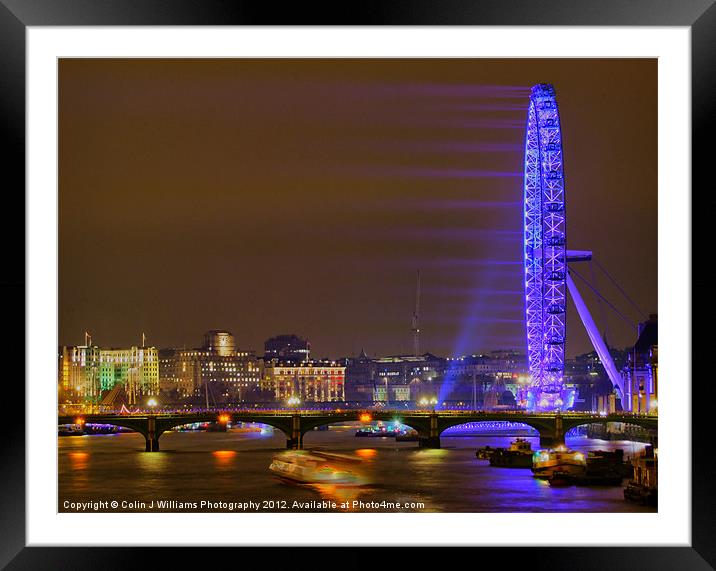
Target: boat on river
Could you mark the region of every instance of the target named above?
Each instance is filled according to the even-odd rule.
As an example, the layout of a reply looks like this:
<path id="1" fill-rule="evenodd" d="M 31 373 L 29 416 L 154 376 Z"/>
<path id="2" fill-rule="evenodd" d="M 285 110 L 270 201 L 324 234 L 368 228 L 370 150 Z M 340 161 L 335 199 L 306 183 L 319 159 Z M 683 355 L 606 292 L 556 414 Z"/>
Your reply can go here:
<path id="1" fill-rule="evenodd" d="M 491 466 L 499 467 L 522 468 L 531 468 L 533 465 L 533 453 L 530 442 L 522 438 L 518 438 L 511 443 L 510 448 L 497 448 L 489 457 L 489 462 Z"/>
<path id="2" fill-rule="evenodd" d="M 397 427 L 389 428 L 382 424 L 377 426 L 370 426 L 362 428 L 356 431 L 355 436 L 358 437 L 395 437 L 399 435 L 399 430 Z"/>
<path id="3" fill-rule="evenodd" d="M 493 448 L 488 445 L 480 448 L 476 451 L 476 455 L 478 459 L 489 460 L 492 455 L 494 454 L 497 449 Z"/>
<path id="4" fill-rule="evenodd" d="M 554 474 L 559 474 L 561 479 L 564 475 L 570 476 L 583 474 L 586 470 L 586 459 L 583 453 L 569 449 L 563 445 L 559 445 L 553 449 L 545 450 L 541 450 L 534 452 L 532 459 L 532 471 L 535 478 L 548 479 Z"/>
<path id="5" fill-rule="evenodd" d="M 58 436 L 85 436 L 85 431 L 77 425 L 62 425 L 58 427 Z"/>
<path id="6" fill-rule="evenodd" d="M 636 456 L 631 459 L 631 466 L 633 471 L 632 478 L 624 489 L 624 499 L 644 505 L 649 505 L 656 506 L 658 503 L 658 482 L 657 478 L 658 458 L 658 452 L 649 444 L 641 455 Z"/>
<path id="7" fill-rule="evenodd" d="M 420 437 L 418 432 L 414 429 L 408 429 L 410 430 L 399 431 L 394 439 L 399 442 L 408 442 L 419 441 Z"/>
<path id="8" fill-rule="evenodd" d="M 302 484 L 328 484 L 342 486 L 360 486 L 369 483 L 360 467 L 362 459 L 342 454 L 330 453 L 317 450 L 298 450 L 294 451 L 288 451 L 274 457 L 268 469 L 275 475 L 285 481 Z"/>

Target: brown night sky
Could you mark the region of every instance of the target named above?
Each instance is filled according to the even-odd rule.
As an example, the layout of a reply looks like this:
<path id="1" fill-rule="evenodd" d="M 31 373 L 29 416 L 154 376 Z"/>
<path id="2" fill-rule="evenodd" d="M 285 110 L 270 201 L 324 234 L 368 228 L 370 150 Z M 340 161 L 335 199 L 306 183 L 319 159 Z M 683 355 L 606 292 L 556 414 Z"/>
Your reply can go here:
<path id="1" fill-rule="evenodd" d="M 410 352 L 416 269 L 421 269 L 423 290 L 421 309 L 422 349 L 445 356 L 501 348 L 524 349 L 522 247 L 522 147 L 529 86 L 542 81 L 555 84 L 563 127 L 569 248 L 589 249 L 646 314 L 657 309 L 657 60 L 512 59 L 312 60 L 138 60 L 62 59 L 59 65 L 59 344 L 81 344 L 86 329 L 100 346 L 122 346 L 140 343 L 142 331 L 155 346 L 199 346 L 204 330 L 224 327 L 234 332 L 238 346 L 260 350 L 269 335 L 293 332 L 311 339 L 314 357 L 352 355 L 364 347 L 370 355 Z M 606 306 L 601 311 L 589 289 L 576 279 L 602 330 L 606 314 L 609 343 L 621 347 L 634 343 L 634 331 Z M 589 351 L 589 342 L 569 301 L 568 355 Z M 596 282 L 607 298 L 635 323 L 640 317 L 595 266 Z M 589 264 L 576 270 L 591 280 Z"/>

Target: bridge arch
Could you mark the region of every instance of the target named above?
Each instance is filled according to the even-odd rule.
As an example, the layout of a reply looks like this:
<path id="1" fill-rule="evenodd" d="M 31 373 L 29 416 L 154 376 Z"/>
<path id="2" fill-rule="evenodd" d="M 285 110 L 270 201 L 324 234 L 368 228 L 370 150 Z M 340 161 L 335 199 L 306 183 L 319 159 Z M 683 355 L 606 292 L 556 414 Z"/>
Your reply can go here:
<path id="1" fill-rule="evenodd" d="M 148 424 L 145 418 L 141 417 L 117 416 L 109 415 L 111 416 L 93 416 L 89 422 L 91 424 L 103 424 L 125 428 L 129 429 L 140 434 L 145 438 L 146 450 L 151 451 L 152 444 Z M 62 425 L 75 424 L 78 416 L 58 416 L 58 426 Z M 78 418 L 84 418 L 80 414 Z"/>
<path id="2" fill-rule="evenodd" d="M 513 428 L 516 430 L 527 430 L 529 429 L 537 431 L 538 429 L 534 426 L 520 420 L 483 420 L 473 420 L 450 425 L 451 426 L 441 427 L 440 436 L 449 436 L 451 435 L 445 434 L 448 430 L 465 425 L 520 425 Z"/>
<path id="3" fill-rule="evenodd" d="M 503 419 L 494 419 L 476 418 L 474 419 L 466 420 L 462 419 L 458 420 L 440 421 L 438 423 L 438 435 L 442 435 L 447 429 L 464 424 L 473 423 L 498 422 L 511 422 L 523 424 L 535 429 L 539 433 L 543 432 L 551 427 L 547 423 L 536 420 L 527 420 L 521 419 L 517 420 Z"/>
<path id="4" fill-rule="evenodd" d="M 388 423 L 396 422 L 402 425 L 407 426 L 417 431 L 420 437 L 425 436 L 429 430 L 429 421 L 410 416 L 404 417 L 405 413 L 393 412 L 385 412 L 371 411 L 362 413 L 371 415 L 370 421 L 365 421 L 360 419 L 361 413 L 353 412 L 347 413 L 341 418 L 337 418 L 333 415 L 329 417 L 313 417 L 309 416 L 301 418 L 301 430 L 300 443 L 302 448 L 304 436 L 309 433 L 315 428 L 322 426 L 329 426 L 338 424 L 353 423 L 360 423 L 364 425 L 369 422 L 380 421 Z M 365 446 L 363 439 L 359 439 L 362 445 L 356 446 L 359 448 Z"/>
<path id="5" fill-rule="evenodd" d="M 427 428 L 428 423 L 412 417 L 405 418 L 399 413 L 385 413 L 372 411 L 364 414 L 370 414 L 370 421 L 361 421 L 360 414 L 348 413 L 343 418 L 336 418 L 335 416 L 317 417 L 303 417 L 301 425 L 304 434 L 318 427 L 351 422 L 362 422 L 364 423 L 376 421 L 389 422 L 396 422 L 414 429 L 419 432 Z"/>
<path id="6" fill-rule="evenodd" d="M 617 417 L 613 416 L 597 417 L 589 419 L 565 419 L 563 426 L 565 436 L 572 430 L 581 426 L 586 426 L 594 424 L 606 425 L 612 423 L 619 423 L 627 425 L 636 426 L 646 430 L 655 435 L 658 429 L 658 420 L 654 417 L 622 416 Z"/>
<path id="7" fill-rule="evenodd" d="M 92 415 L 86 422 L 112 425 L 127 428 L 139 433 L 145 437 L 146 451 L 150 452 L 159 451 L 159 439 L 164 432 L 178 426 L 200 422 L 217 422 L 220 416 L 226 415 L 229 420 L 236 422 L 252 422 L 264 424 L 271 426 L 286 434 L 288 442 L 292 436 L 292 423 L 293 417 L 288 415 L 264 415 L 233 413 L 199 413 L 188 415 L 161 415 L 133 416 L 111 415 Z M 78 416 L 59 416 L 57 425 L 68 424 L 74 424 Z"/>

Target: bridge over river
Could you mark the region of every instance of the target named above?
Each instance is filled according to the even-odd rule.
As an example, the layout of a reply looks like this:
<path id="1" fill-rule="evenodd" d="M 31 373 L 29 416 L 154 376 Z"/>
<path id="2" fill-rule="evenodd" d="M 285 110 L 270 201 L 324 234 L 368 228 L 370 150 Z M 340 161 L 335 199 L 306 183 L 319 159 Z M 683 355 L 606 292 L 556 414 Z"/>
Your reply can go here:
<path id="1" fill-rule="evenodd" d="M 658 419 L 657 415 L 643 415 L 628 413 L 615 413 L 604 416 L 588 413 L 535 413 L 515 411 L 416 411 L 394 410 L 332 411 L 288 410 L 258 411 L 254 410 L 238 411 L 218 410 L 180 413 L 134 414 L 107 413 L 66 416 L 58 415 L 58 425 L 84 423 L 107 424 L 130 429 L 142 434 L 146 441 L 146 452 L 159 451 L 159 439 L 164 432 L 178 426 L 200 422 L 249 422 L 270 425 L 286 434 L 288 449 L 302 449 L 304 433 L 317 427 L 333 424 L 360 421 L 397 421 L 418 431 L 420 447 L 440 448 L 440 433 L 451 427 L 470 422 L 495 421 L 519 422 L 531 426 L 539 432 L 541 446 L 552 446 L 564 442 L 564 436 L 571 429 L 581 425 L 614 422 L 633 424 L 652 431 L 657 431 Z"/>

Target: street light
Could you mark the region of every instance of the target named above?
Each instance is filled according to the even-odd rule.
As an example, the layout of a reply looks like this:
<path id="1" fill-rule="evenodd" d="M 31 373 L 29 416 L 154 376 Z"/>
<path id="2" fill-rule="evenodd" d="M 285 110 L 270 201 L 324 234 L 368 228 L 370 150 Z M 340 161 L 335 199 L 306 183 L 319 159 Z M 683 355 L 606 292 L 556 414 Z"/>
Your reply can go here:
<path id="1" fill-rule="evenodd" d="M 287 404 L 292 407 L 297 406 L 300 404 L 300 400 L 297 396 L 293 395 L 287 400 Z"/>
<path id="2" fill-rule="evenodd" d="M 147 405 L 153 409 L 157 407 L 158 405 L 158 403 L 156 399 L 155 398 L 151 398 L 147 401 Z"/>

